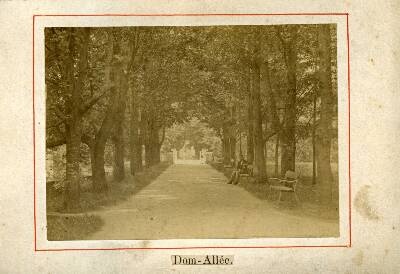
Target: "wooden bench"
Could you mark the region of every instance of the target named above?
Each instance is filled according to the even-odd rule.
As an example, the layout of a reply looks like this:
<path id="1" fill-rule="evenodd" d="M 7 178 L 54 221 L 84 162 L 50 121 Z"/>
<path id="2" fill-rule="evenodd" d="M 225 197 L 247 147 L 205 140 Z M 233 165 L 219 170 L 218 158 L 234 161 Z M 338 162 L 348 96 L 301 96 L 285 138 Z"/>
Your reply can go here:
<path id="1" fill-rule="evenodd" d="M 296 187 L 298 183 L 298 175 L 296 172 L 292 171 L 287 171 L 285 174 L 285 178 L 281 179 L 279 178 L 270 178 L 269 177 L 268 182 L 270 185 L 269 190 L 268 199 L 270 198 L 273 192 L 279 192 L 278 205 L 281 201 L 283 191 L 285 193 L 292 193 L 294 196 L 297 203 L 300 204 L 300 201 L 297 195 L 296 191 Z"/>

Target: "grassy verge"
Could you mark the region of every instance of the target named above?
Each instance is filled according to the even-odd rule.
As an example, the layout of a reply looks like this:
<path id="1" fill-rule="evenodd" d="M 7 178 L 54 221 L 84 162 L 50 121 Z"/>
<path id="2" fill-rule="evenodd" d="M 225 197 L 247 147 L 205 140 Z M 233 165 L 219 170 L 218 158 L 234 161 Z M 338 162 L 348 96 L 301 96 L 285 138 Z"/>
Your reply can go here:
<path id="1" fill-rule="evenodd" d="M 88 235 L 98 230 L 102 225 L 100 217 L 90 213 L 103 207 L 113 205 L 125 200 L 149 184 L 163 172 L 170 164 L 164 162 L 150 168 L 145 168 L 142 172 L 138 173 L 134 176 L 127 174 L 125 179 L 121 182 L 116 182 L 110 181 L 108 184 L 109 188 L 106 193 L 96 193 L 91 191 L 91 181 L 84 181 L 85 186 L 81 194 L 80 201 L 81 210 L 73 214 L 69 214 L 64 211 L 62 206 L 63 198 L 62 191 L 49 185 L 47 187 L 47 195 L 46 199 L 47 207 L 47 222 L 48 240 L 60 240 L 83 239 Z"/>
<path id="2" fill-rule="evenodd" d="M 329 206 L 322 206 L 318 199 L 317 190 L 317 186 L 312 184 L 312 177 L 306 175 L 302 175 L 297 186 L 297 194 L 301 202 L 301 207 L 296 203 L 291 194 L 285 195 L 282 197 L 283 201 L 277 209 L 284 211 L 291 214 L 300 214 L 320 218 L 338 220 L 339 215 L 338 204 L 338 188 L 337 181 L 334 182 L 333 201 Z M 278 193 L 271 193 L 271 200 L 267 199 L 270 191 L 268 182 L 258 182 L 253 179 L 241 179 L 238 186 L 243 188 L 257 198 L 263 200 L 273 203 L 276 201 Z M 209 163 L 212 167 L 221 172 L 229 179 L 233 170 L 230 168 L 224 168 L 222 164 Z M 272 166 L 270 171 L 272 174 Z"/>
<path id="3" fill-rule="evenodd" d="M 84 214 L 86 215 L 79 215 L 71 216 L 73 215 L 63 216 L 47 216 L 47 240 L 52 241 L 71 240 L 84 239 L 88 235 L 98 230 L 102 225 L 102 220 L 97 216 Z"/>

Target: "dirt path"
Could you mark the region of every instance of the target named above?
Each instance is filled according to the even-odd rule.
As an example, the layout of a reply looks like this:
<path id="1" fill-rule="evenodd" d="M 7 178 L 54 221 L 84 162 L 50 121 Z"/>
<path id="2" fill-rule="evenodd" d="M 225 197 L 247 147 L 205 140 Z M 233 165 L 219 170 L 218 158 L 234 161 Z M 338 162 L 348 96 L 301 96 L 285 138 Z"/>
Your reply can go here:
<path id="1" fill-rule="evenodd" d="M 91 235 L 88 239 L 159 239 L 182 238 L 238 238 L 261 237 L 298 237 L 335 236 L 339 228 L 337 222 L 323 220 L 299 216 L 288 215 L 275 209 L 270 202 L 256 198 L 240 187 L 226 184 L 226 179 L 223 174 L 217 171 L 208 165 L 172 165 L 149 185 L 125 201 L 115 206 L 106 208 L 98 213 L 105 223 L 99 232 Z"/>

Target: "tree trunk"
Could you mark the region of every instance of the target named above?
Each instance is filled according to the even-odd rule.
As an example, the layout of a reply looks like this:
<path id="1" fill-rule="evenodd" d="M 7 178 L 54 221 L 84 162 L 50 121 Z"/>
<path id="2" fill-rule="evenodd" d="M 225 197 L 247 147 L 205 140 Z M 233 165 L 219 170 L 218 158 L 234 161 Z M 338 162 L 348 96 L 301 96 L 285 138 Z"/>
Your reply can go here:
<path id="1" fill-rule="evenodd" d="M 138 122 L 138 109 L 136 100 L 137 100 L 135 92 L 135 90 L 132 86 L 131 91 L 131 105 L 130 128 L 130 171 L 133 176 L 137 170 L 138 172 L 141 167 L 141 161 L 139 164 L 139 151 L 140 153 L 140 160 L 141 158 L 141 147 L 140 145 L 140 150 L 138 145 L 139 141 L 139 134 L 138 129 L 139 131 Z"/>
<path id="2" fill-rule="evenodd" d="M 148 168 L 152 165 L 151 163 L 151 159 L 152 155 L 150 142 L 148 141 L 146 141 L 145 144 L 145 164 L 146 168 Z"/>
<path id="3" fill-rule="evenodd" d="M 138 137 L 135 146 L 136 150 L 135 148 L 135 170 L 139 172 L 143 170 L 143 132 L 141 127 L 139 127 L 138 132 Z"/>
<path id="4" fill-rule="evenodd" d="M 287 97 L 285 105 L 284 126 L 283 131 L 281 137 L 281 175 L 283 176 L 288 170 L 295 171 L 296 138 L 296 70 L 297 54 L 295 46 L 295 42 L 297 29 L 298 28 L 294 27 L 291 30 L 291 36 L 290 41 L 283 42 L 284 53 L 285 51 L 286 60 L 288 83 Z"/>
<path id="5" fill-rule="evenodd" d="M 145 160 L 146 166 L 147 168 L 152 166 L 153 164 L 153 147 L 152 128 L 152 124 L 151 117 L 149 117 L 146 113 L 145 124 L 145 142 L 144 140 L 145 146 Z"/>
<path id="6" fill-rule="evenodd" d="M 319 186 L 320 201 L 324 204 L 329 204 L 332 200 L 332 173 L 330 163 L 331 135 L 333 104 L 333 98 L 331 72 L 330 30 L 329 25 L 320 25 L 318 31 L 319 53 L 319 57 L 320 63 L 319 67 L 320 85 L 321 107 L 317 138 L 317 174 Z"/>
<path id="7" fill-rule="evenodd" d="M 94 170 L 92 174 L 93 180 L 93 190 L 96 192 L 105 192 L 108 188 L 105 175 L 105 168 L 104 166 L 105 162 L 104 158 L 105 148 L 107 141 L 109 135 L 111 134 L 113 123 L 112 114 L 108 113 L 103 121 L 100 129 L 96 135 L 95 139 L 94 152 Z"/>
<path id="8" fill-rule="evenodd" d="M 114 33 L 113 42 L 112 66 L 111 70 L 113 86 L 111 87 L 109 105 L 101 126 L 95 137 L 95 147 L 94 151 L 95 155 L 93 190 L 97 192 L 103 192 L 108 189 L 105 175 L 104 158 L 105 147 L 108 140 L 113 133 L 113 130 L 120 122 L 122 126 L 124 115 L 126 95 L 128 83 L 127 76 L 124 71 L 122 62 L 119 57 L 121 50 L 118 40 Z M 124 169 L 124 164 L 121 165 L 121 157 L 123 163 L 123 150 L 121 154 L 121 145 L 123 149 L 123 146 L 122 140 L 119 145 L 119 151 L 115 151 L 119 162 L 114 162 L 114 166 L 117 167 L 117 173 Z M 120 137 L 123 138 L 122 134 Z M 122 175 L 119 174 L 117 177 Z"/>
<path id="9" fill-rule="evenodd" d="M 91 168 L 92 180 L 94 176 L 93 174 L 95 169 L 95 159 L 94 144 L 93 146 L 89 146 L 90 150 L 90 158 Z"/>
<path id="10" fill-rule="evenodd" d="M 159 141 L 159 137 L 157 133 L 157 137 L 158 144 L 157 148 L 157 163 L 160 163 L 161 161 L 161 148 L 163 144 L 165 139 L 166 129 L 164 125 L 162 127 L 162 135 L 160 140 Z"/>
<path id="11" fill-rule="evenodd" d="M 275 177 L 279 177 L 279 149 L 280 137 L 278 132 L 276 135 L 275 153 L 274 160 L 275 158 L 275 166 L 274 175 Z"/>
<path id="12" fill-rule="evenodd" d="M 230 151 L 230 159 L 236 160 L 236 138 L 233 136 L 232 135 L 229 139 Z"/>
<path id="13" fill-rule="evenodd" d="M 312 184 L 315 185 L 316 183 L 316 104 L 317 98 L 316 91 L 314 91 L 313 102 L 313 118 L 312 137 L 312 154 L 313 152 L 312 159 L 313 166 L 312 171 Z"/>
<path id="14" fill-rule="evenodd" d="M 105 162 L 104 158 L 105 148 L 107 141 L 111 135 L 115 122 L 116 110 L 118 106 L 118 88 L 113 86 L 110 93 L 111 99 L 107 111 L 100 128 L 95 137 L 94 154 L 94 167 L 95 169 L 93 173 L 93 188 L 95 192 L 103 192 L 108 189 L 105 174 L 105 168 L 104 166 Z"/>
<path id="15" fill-rule="evenodd" d="M 79 210 L 80 206 L 80 169 L 79 165 L 80 161 L 80 142 L 81 126 L 79 120 L 74 120 L 76 121 L 71 121 L 67 127 L 66 157 L 66 182 L 64 194 L 64 207 L 66 211 L 72 211 Z"/>
<path id="16" fill-rule="evenodd" d="M 115 129 L 115 134 L 113 138 L 114 148 L 114 158 L 113 175 L 114 181 L 119 182 L 123 180 L 125 176 L 124 163 L 124 153 L 123 126 L 121 121 L 119 121 Z"/>
<path id="17" fill-rule="evenodd" d="M 253 71 L 254 83 L 253 95 L 254 119 L 254 137 L 255 145 L 254 143 L 255 155 L 255 159 L 257 170 L 257 176 L 259 181 L 265 178 L 266 174 L 265 160 L 264 155 L 264 144 L 262 130 L 261 108 L 260 87 L 260 69 L 259 64 L 255 64 Z"/>
<path id="18" fill-rule="evenodd" d="M 161 145 L 159 144 L 156 145 L 155 154 L 155 163 L 158 164 L 161 162 Z"/>
<path id="19" fill-rule="evenodd" d="M 254 136 L 253 129 L 254 121 L 251 117 L 251 120 L 249 120 L 248 132 L 247 137 L 247 160 L 249 163 L 253 163 L 254 161 L 254 146 L 253 139 L 254 141 Z M 251 108 L 250 111 L 253 111 Z"/>
<path id="20" fill-rule="evenodd" d="M 254 162 L 254 145 L 253 141 L 254 137 L 253 129 L 254 125 L 253 104 L 251 80 L 251 69 L 249 69 L 248 79 L 248 83 L 247 87 L 248 91 L 248 123 L 247 144 L 247 160 L 250 164 Z"/>
<path id="21" fill-rule="evenodd" d="M 80 161 L 80 149 L 82 129 L 81 113 L 82 101 L 81 93 L 84 86 L 84 80 L 86 76 L 87 66 L 87 60 L 89 36 L 89 29 L 82 29 L 81 44 L 78 63 L 79 75 L 77 79 L 74 78 L 75 34 L 79 33 L 74 28 L 71 32 L 69 39 L 69 49 L 70 57 L 67 61 L 66 66 L 66 75 L 68 79 L 71 97 L 67 100 L 66 107 L 67 116 L 66 127 L 67 131 L 66 136 L 66 183 L 64 191 L 64 210 L 71 211 L 79 210 L 80 206 L 80 169 L 79 165 Z"/>
<path id="22" fill-rule="evenodd" d="M 118 72 L 121 73 L 119 79 L 120 81 L 118 85 L 119 89 L 118 96 L 118 105 L 115 117 L 116 117 L 113 142 L 114 140 L 114 161 L 113 176 L 115 181 L 119 182 L 123 180 L 125 176 L 124 153 L 125 152 L 124 137 L 124 131 L 123 124 L 124 124 L 126 101 L 128 85 L 128 77 L 122 69 Z"/>
<path id="23" fill-rule="evenodd" d="M 156 153 L 157 151 L 156 156 L 156 160 L 157 164 L 161 162 L 161 147 L 162 146 L 158 145 L 157 149 Z"/>
<path id="24" fill-rule="evenodd" d="M 275 167 L 274 168 L 274 175 L 275 177 L 279 177 L 279 152 L 281 129 L 282 125 L 279 117 L 278 112 L 276 100 L 275 93 L 273 89 L 272 81 L 270 73 L 269 61 L 267 59 L 264 64 L 266 80 L 268 84 L 268 89 L 267 89 L 270 108 L 272 121 L 271 120 L 276 136 L 274 163 Z"/>
<path id="25" fill-rule="evenodd" d="M 93 172 L 95 168 L 94 165 L 94 139 L 89 136 L 90 135 L 82 134 L 81 138 L 81 142 L 85 144 L 89 147 L 90 158 L 91 170 L 92 178 L 93 176 Z"/>
<path id="26" fill-rule="evenodd" d="M 136 171 L 142 171 L 143 169 L 143 154 L 144 134 L 144 127 L 142 113 L 140 109 L 138 107 L 137 111 L 138 123 L 138 129 L 137 134 L 138 132 L 138 137 L 135 146 L 135 160 L 136 158 L 135 165 Z"/>
<path id="27" fill-rule="evenodd" d="M 160 150 L 159 137 L 159 133 L 158 128 L 155 122 L 153 121 L 150 135 L 151 141 L 151 165 L 154 165 L 160 162 Z"/>
<path id="28" fill-rule="evenodd" d="M 223 161 L 225 165 L 229 165 L 230 163 L 230 151 L 229 136 L 228 131 L 225 125 L 223 128 L 223 138 L 222 142 L 223 146 Z"/>
<path id="29" fill-rule="evenodd" d="M 261 182 L 266 176 L 266 166 L 264 154 L 264 144 L 262 128 L 261 101 L 261 71 L 260 67 L 261 55 L 261 31 L 259 27 L 255 25 L 254 30 L 254 50 L 252 64 L 252 94 L 253 100 L 254 122 L 254 139 L 255 161 L 255 175 L 257 176 L 257 180 Z"/>

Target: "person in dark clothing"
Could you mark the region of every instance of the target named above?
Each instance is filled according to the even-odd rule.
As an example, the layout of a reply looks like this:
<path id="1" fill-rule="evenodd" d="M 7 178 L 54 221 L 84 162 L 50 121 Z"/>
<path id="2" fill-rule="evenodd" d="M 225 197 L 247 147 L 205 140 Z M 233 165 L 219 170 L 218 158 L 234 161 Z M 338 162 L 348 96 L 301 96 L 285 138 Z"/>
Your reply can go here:
<path id="1" fill-rule="evenodd" d="M 232 173 L 230 180 L 229 179 L 228 184 L 235 184 L 235 185 L 239 183 L 240 175 L 241 174 L 248 174 L 248 164 L 246 160 L 244 159 L 242 155 L 240 155 L 240 159 L 236 166 L 236 168 Z"/>

